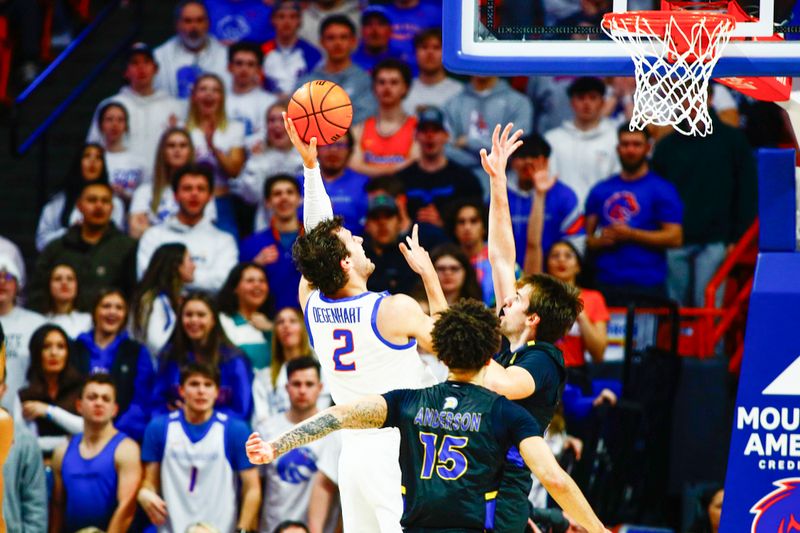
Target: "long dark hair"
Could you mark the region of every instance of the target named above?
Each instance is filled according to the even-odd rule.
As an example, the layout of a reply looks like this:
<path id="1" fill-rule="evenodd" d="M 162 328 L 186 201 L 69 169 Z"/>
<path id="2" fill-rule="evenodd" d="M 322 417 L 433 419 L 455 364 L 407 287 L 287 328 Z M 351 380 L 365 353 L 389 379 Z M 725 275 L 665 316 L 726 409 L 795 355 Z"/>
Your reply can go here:
<path id="1" fill-rule="evenodd" d="M 153 303 L 159 294 L 166 294 L 172 308 L 177 309 L 179 305 L 181 292 L 184 284 L 180 276 L 179 268 L 183 261 L 188 248 L 182 243 L 170 243 L 160 246 L 154 253 L 132 301 L 130 314 L 132 318 L 132 328 L 134 336 L 139 339 L 145 339 L 147 327 Z"/>
<path id="2" fill-rule="evenodd" d="M 581 287 L 586 287 L 591 275 L 587 270 L 587 264 L 582 254 L 578 249 L 571 241 L 564 239 L 555 242 L 551 245 L 544 259 L 543 269 L 547 274 L 547 264 L 552 251 L 556 245 L 565 245 L 571 250 L 576 257 L 579 269 L 575 282 L 576 286 Z"/>
<path id="3" fill-rule="evenodd" d="M 233 345 L 226 335 L 219 321 L 219 315 L 213 298 L 208 294 L 201 292 L 194 292 L 187 295 L 183 301 L 178 312 L 177 323 L 172 334 L 170 346 L 166 355 L 165 362 L 172 361 L 182 367 L 188 360 L 188 353 L 195 351 L 192 342 L 186 334 L 182 324 L 182 315 L 188 303 L 195 301 L 202 302 L 210 311 L 214 320 L 214 324 L 203 347 L 200 352 L 210 360 L 204 362 L 217 366 L 222 359 L 230 355 L 233 351 Z"/>
<path id="4" fill-rule="evenodd" d="M 58 332 L 66 342 L 67 356 L 64 369 L 59 375 L 58 380 L 59 387 L 66 383 L 74 382 L 81 379 L 81 375 L 74 365 L 72 345 L 66 332 L 59 326 L 52 324 L 45 324 L 34 331 L 29 342 L 30 364 L 26 376 L 31 388 L 39 389 L 41 387 L 46 387 L 45 374 L 42 363 L 42 353 L 44 348 L 46 337 L 52 332 Z"/>
<path id="5" fill-rule="evenodd" d="M 243 262 L 236 265 L 230 272 L 225 282 L 217 295 L 217 302 L 219 311 L 229 316 L 235 315 L 239 309 L 239 302 L 238 297 L 235 291 L 242 279 L 244 272 L 249 269 L 255 269 L 260 271 L 264 276 L 269 288 L 269 281 L 262 267 L 253 262 Z M 268 290 L 267 298 L 258 311 L 265 314 L 269 314 L 271 291 Z"/>
<path id="6" fill-rule="evenodd" d="M 91 142 L 85 143 L 77 153 L 70 167 L 64 182 L 65 203 L 60 217 L 61 225 L 65 227 L 69 227 L 69 219 L 77 200 L 87 181 L 82 174 L 82 159 L 87 149 L 92 148 L 99 150 L 102 162 L 102 170 L 100 176 L 92 182 L 109 183 L 109 179 L 105 157 L 105 150 L 100 144 Z"/>
<path id="7" fill-rule="evenodd" d="M 475 270 L 467 257 L 460 247 L 451 243 L 446 243 L 435 248 L 431 253 L 431 260 L 434 265 L 441 258 L 447 256 L 453 257 L 463 268 L 465 272 L 464 282 L 461 287 L 459 293 L 459 298 L 470 298 L 482 301 L 483 297 L 481 288 L 477 280 L 477 276 Z"/>
<path id="8" fill-rule="evenodd" d="M 78 309 L 78 305 L 80 293 L 80 281 L 79 281 L 76 268 L 71 264 L 65 261 L 58 262 L 49 270 L 47 280 L 48 285 L 44 300 L 44 306 L 42 310 L 45 314 L 55 313 L 55 304 L 50 287 L 55 270 L 60 267 L 70 268 L 75 276 L 76 284 L 76 294 L 72 306 L 73 311 Z"/>

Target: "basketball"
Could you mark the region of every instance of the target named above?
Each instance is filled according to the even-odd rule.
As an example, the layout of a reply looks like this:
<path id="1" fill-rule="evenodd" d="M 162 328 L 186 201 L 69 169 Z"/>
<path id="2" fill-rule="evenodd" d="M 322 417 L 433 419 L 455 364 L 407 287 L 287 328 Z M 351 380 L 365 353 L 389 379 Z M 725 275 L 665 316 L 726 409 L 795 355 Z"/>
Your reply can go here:
<path id="1" fill-rule="evenodd" d="M 333 143 L 344 135 L 351 125 L 353 113 L 350 98 L 343 88 L 332 82 L 324 80 L 314 80 L 303 85 L 293 94 L 288 105 L 287 115 L 293 121 L 298 133 L 307 144 L 311 138 L 316 137 L 318 145 L 325 145 Z"/>

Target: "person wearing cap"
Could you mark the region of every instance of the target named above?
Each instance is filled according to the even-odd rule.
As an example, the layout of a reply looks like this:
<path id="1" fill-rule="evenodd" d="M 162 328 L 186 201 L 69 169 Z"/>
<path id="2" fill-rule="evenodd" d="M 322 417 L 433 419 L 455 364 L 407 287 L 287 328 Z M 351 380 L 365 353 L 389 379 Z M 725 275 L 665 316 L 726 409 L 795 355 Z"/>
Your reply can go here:
<path id="1" fill-rule="evenodd" d="M 605 99 L 606 86 L 601 79 L 592 77 L 577 78 L 567 89 L 573 111 L 573 120 L 565 121 L 559 126 L 545 133 L 543 138 L 551 145 L 550 170 L 559 180 L 571 188 L 578 197 L 579 205 L 583 206 L 591 188 L 599 182 L 620 171 L 620 164 L 616 154 L 617 134 L 614 123 L 603 117 L 603 106 Z"/>
<path id="2" fill-rule="evenodd" d="M 298 78 L 308 73 L 320 62 L 322 55 L 316 47 L 298 36 L 301 22 L 301 9 L 297 0 L 276 0 L 270 21 L 275 29 L 275 38 L 262 44 L 264 84 L 266 90 L 282 97 L 288 97 L 294 89 Z"/>
<path id="3" fill-rule="evenodd" d="M 398 174 L 405 186 L 410 216 L 416 221 L 429 223 L 443 228 L 448 208 L 455 200 L 473 199 L 480 202 L 483 196 L 483 191 L 478 180 L 470 170 L 448 159 L 444 149 L 451 138 L 445 127 L 444 116 L 440 109 L 433 107 L 422 109 L 417 119 L 416 141 L 419 147 L 419 159 Z"/>
<path id="4" fill-rule="evenodd" d="M 357 141 L 350 165 L 355 170 L 371 177 L 393 174 L 408 166 L 418 157 L 418 149 L 414 137 L 417 121 L 416 116 L 406 114 L 402 105 L 411 83 L 411 71 L 407 64 L 399 60 L 390 58 L 382 61 L 376 65 L 372 73 L 372 90 L 378 103 L 378 112 L 352 127 L 353 135 Z"/>
<path id="5" fill-rule="evenodd" d="M 13 261 L 20 276 L 18 280 L 19 288 L 21 290 L 25 287 L 26 277 L 26 269 L 23 257 L 18 246 L 12 241 L 0 235 L 0 256 L 7 256 Z"/>
<path id="6" fill-rule="evenodd" d="M 389 45 L 392 32 L 391 22 L 385 9 L 381 6 L 367 6 L 361 17 L 361 41 L 353 57 L 353 62 L 368 72 L 372 72 L 375 66 L 384 59 L 399 57 L 400 52 Z"/>
<path id="7" fill-rule="evenodd" d="M 399 248 L 399 243 L 403 241 L 401 232 L 402 226 L 397 205 L 393 197 L 387 194 L 375 195 L 370 199 L 365 230 L 364 249 L 367 257 L 375 264 L 375 268 L 367 283 L 367 288 L 374 291 L 387 290 L 393 294 L 400 293 L 409 294 L 416 285 L 418 278 L 408 265 Z"/>
<path id="8" fill-rule="evenodd" d="M 128 50 L 128 58 L 124 76 L 128 83 L 115 95 L 105 99 L 98 104 L 87 136 L 87 142 L 103 142 L 97 118 L 101 110 L 113 102 L 122 104 L 128 113 L 128 130 L 125 141 L 128 149 L 145 163 L 148 174 L 152 173 L 159 137 L 164 130 L 181 122 L 185 112 L 179 101 L 160 89 L 155 88 L 154 80 L 159 69 L 152 50 L 146 43 L 137 42 Z"/>
<path id="9" fill-rule="evenodd" d="M 323 23 L 327 18 L 338 15 L 346 17 L 352 24 L 355 29 L 354 33 L 357 33 L 360 17 L 361 9 L 359 0 L 317 0 L 313 2 L 307 2 L 307 6 L 302 13 L 302 23 L 299 35 L 300 37 L 318 48 L 325 48 L 321 41 L 321 31 Z"/>
<path id="10" fill-rule="evenodd" d="M 442 58 L 442 32 L 440 28 L 429 28 L 417 34 L 413 39 L 418 76 L 413 80 L 408 94 L 403 104 L 405 111 L 410 114 L 419 112 L 423 107 L 432 106 L 443 108 L 448 101 L 463 91 L 464 86 L 462 82 L 449 77 L 444 68 Z"/>
<path id="11" fill-rule="evenodd" d="M 22 420 L 21 406 L 18 399 L 18 391 L 23 387 L 30 362 L 29 344 L 32 333 L 47 322 L 42 315 L 19 306 L 18 301 L 20 286 L 19 282 L 22 274 L 13 258 L 7 255 L 0 255 L 0 325 L 5 333 L 6 342 L 5 347 L 5 383 L 7 387 L 7 393 L 0 402 L 0 406 L 14 414 L 17 419 Z"/>
<path id="12" fill-rule="evenodd" d="M 164 90 L 173 97 L 185 100 L 190 96 L 192 87 L 198 77 L 204 73 L 213 73 L 227 81 L 227 48 L 209 33 L 210 22 L 205 4 L 202 0 L 181 0 L 175 11 L 175 23 L 176 35 L 155 49 L 154 55 L 159 67 L 155 80 L 155 86 Z"/>

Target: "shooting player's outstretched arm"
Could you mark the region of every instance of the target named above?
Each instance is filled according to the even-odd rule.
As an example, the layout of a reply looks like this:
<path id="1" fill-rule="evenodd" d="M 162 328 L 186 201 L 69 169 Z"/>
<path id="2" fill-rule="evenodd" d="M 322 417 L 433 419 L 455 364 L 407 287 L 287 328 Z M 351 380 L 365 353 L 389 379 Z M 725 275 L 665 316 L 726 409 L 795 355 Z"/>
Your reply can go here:
<path id="1" fill-rule="evenodd" d="M 308 419 L 269 442 L 264 442 L 257 433 L 252 433 L 246 444 L 246 449 L 248 457 L 253 464 L 266 464 L 271 462 L 281 455 L 302 445 L 318 440 L 335 431 L 342 429 L 359 429 L 378 428 L 382 427 L 387 417 L 388 409 L 386 401 L 381 395 L 370 395 L 348 404 L 333 406 Z"/>
<path id="2" fill-rule="evenodd" d="M 513 124 L 508 123 L 502 131 L 499 124 L 495 127 L 492 137 L 492 150 L 488 155 L 485 148 L 480 153 L 483 167 L 490 179 L 490 195 L 488 241 L 488 253 L 491 267 L 498 313 L 502 307 L 504 300 L 516 292 L 515 261 L 515 245 L 508 201 L 506 168 L 509 156 L 523 143 L 519 139 L 522 135 L 522 130 L 518 130 L 512 135 Z"/>
<path id="3" fill-rule="evenodd" d="M 536 476 L 548 492 L 562 508 L 567 513 L 582 526 L 591 533 L 606 533 L 607 531 L 576 484 L 566 472 L 562 469 L 553 455 L 548 445 L 542 437 L 528 437 L 520 443 L 519 450 L 527 466 Z"/>

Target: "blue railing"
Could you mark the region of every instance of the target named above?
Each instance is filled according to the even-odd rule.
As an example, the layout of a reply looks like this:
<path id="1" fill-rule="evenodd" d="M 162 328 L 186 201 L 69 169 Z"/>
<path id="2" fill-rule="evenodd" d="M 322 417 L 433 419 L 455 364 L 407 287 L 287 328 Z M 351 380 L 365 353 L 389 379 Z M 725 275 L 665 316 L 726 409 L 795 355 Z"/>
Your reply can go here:
<path id="1" fill-rule="evenodd" d="M 123 0 L 112 0 L 95 16 L 92 21 L 14 101 L 11 112 L 11 125 L 10 132 L 11 152 L 16 158 L 25 155 L 37 142 L 41 142 L 43 152 L 40 164 L 45 165 L 47 146 L 47 132 L 111 64 L 115 59 L 127 49 L 139 33 L 142 25 L 144 0 L 133 1 L 135 12 L 135 22 L 132 29 L 90 72 L 55 108 L 34 130 L 24 141 L 20 142 L 20 118 L 24 105 L 30 98 L 94 32 L 113 14 L 123 5 Z M 46 182 L 46 170 L 43 177 Z"/>

